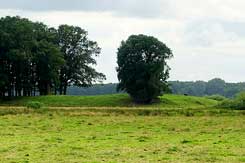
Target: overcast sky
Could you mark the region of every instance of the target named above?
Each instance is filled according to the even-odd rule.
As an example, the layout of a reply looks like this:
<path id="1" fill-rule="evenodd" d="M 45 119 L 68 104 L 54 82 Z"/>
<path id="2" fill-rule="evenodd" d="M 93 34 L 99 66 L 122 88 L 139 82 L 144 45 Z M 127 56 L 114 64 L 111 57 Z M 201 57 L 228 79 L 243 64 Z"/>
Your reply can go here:
<path id="1" fill-rule="evenodd" d="M 142 34 L 151 35 L 156 37 L 172 49 L 175 57 L 168 62 L 172 69 L 170 73 L 170 80 L 179 80 L 183 81 L 196 80 L 209 80 L 216 77 L 222 78 L 230 82 L 245 81 L 245 0 L 0 0 L 0 18 L 9 15 L 13 16 L 17 15 L 28 18 L 34 21 L 40 21 L 46 23 L 47 25 L 56 27 L 61 24 L 66 24 L 79 26 L 88 31 L 90 39 L 97 41 L 103 52 L 98 59 L 98 64 L 96 68 L 107 76 L 107 81 L 104 83 L 113 82 L 117 82 L 117 75 L 115 70 L 116 64 L 116 52 L 121 40 L 126 40 L 130 34 Z"/>

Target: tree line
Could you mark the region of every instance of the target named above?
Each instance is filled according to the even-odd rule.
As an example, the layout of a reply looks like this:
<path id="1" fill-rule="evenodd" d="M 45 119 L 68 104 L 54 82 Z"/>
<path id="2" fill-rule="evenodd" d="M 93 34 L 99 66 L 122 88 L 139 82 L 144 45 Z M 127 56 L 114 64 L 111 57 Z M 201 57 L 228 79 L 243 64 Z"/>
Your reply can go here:
<path id="1" fill-rule="evenodd" d="M 235 96 L 236 94 L 240 92 L 245 91 L 245 83 L 229 83 L 224 81 L 224 80 L 217 78 L 216 78 L 207 82 L 203 81 L 168 81 L 170 88 L 170 93 L 183 95 L 198 96 L 220 95 L 230 98 Z M 117 83 L 111 83 L 107 84 L 98 84 L 91 86 L 93 87 L 85 88 L 81 88 L 73 86 L 69 87 L 67 93 L 69 95 L 100 95 L 109 94 L 124 93 L 122 92 L 117 92 Z"/>
<path id="2" fill-rule="evenodd" d="M 202 81 L 188 82 L 178 81 L 174 81 L 170 82 L 171 88 L 172 93 L 177 94 L 184 94 L 196 96 L 202 96 L 215 95 L 219 95 L 224 96 L 229 98 L 233 97 L 238 93 L 244 91 L 245 91 L 245 83 L 228 83 L 221 79 L 217 78 L 213 79 L 208 81 L 209 82 Z"/>
<path id="3" fill-rule="evenodd" d="M 92 85 L 95 82 L 105 80 L 105 75 L 96 71 L 92 66 L 97 64 L 94 58 L 100 54 L 100 48 L 96 42 L 88 39 L 88 33 L 79 27 L 66 25 L 60 25 L 57 29 L 38 22 L 33 22 L 27 19 L 18 17 L 10 17 L 8 16 L 0 19 L 0 97 L 27 96 L 35 96 L 37 92 L 39 95 L 58 94 L 67 94 L 67 89 L 70 85 L 87 87 Z"/>
<path id="4" fill-rule="evenodd" d="M 8 16 L 0 19 L 0 97 L 27 96 L 43 95 L 54 94 L 66 95 L 68 86 L 88 87 L 94 83 L 105 79 L 105 75 L 96 71 L 92 66 L 97 64 L 94 57 L 98 56 L 101 50 L 97 43 L 88 39 L 88 33 L 79 27 L 66 25 L 60 25 L 57 29 L 38 22 L 33 22 L 24 18 Z M 169 72 L 170 68 L 167 64 L 166 60 L 173 57 L 172 50 L 156 38 L 140 34 L 141 35 L 131 35 L 126 41 L 122 41 L 117 53 L 117 62 L 118 66 L 116 70 L 118 74 L 119 83 L 116 90 L 127 92 L 136 103 L 149 103 L 168 89 L 168 84 L 166 80 L 169 76 Z"/>
<path id="5" fill-rule="evenodd" d="M 92 66 L 97 64 L 95 59 L 100 53 L 101 49 L 96 42 L 89 39 L 87 31 L 77 26 L 61 25 L 57 28 L 49 27 L 41 22 L 33 22 L 24 18 L 8 16 L 0 19 L 0 97 L 29 96 L 55 94 L 66 95 L 68 88 L 77 94 L 76 87 L 88 87 L 97 82 L 101 82 L 105 79 L 105 75 L 96 71 Z M 207 82 L 200 81 L 192 82 L 180 82 L 178 81 L 168 82 L 170 68 L 166 62 L 173 57 L 172 50 L 165 44 L 154 37 L 141 34 L 129 36 L 127 40 L 121 42 L 117 52 L 117 72 L 119 83 L 108 85 L 106 92 L 111 93 L 118 91 L 128 93 L 136 103 L 150 103 L 164 93 L 171 91 L 176 94 L 182 94 L 200 96 L 218 94 L 229 97 L 244 89 L 244 84 L 240 83 L 238 84 L 226 83 L 221 79 L 214 79 Z M 97 84 L 96 89 L 101 89 Z M 101 92 L 105 91 L 102 88 Z"/>

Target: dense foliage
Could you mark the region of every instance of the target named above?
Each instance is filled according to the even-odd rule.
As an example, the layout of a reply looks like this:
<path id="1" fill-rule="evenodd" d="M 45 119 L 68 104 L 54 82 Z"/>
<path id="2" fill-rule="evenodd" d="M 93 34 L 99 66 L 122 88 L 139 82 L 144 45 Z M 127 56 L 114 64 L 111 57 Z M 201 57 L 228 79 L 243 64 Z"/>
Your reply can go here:
<path id="1" fill-rule="evenodd" d="M 7 97 L 18 96 L 30 96 L 38 94 L 43 95 L 54 93 L 56 94 L 58 89 L 68 85 L 72 83 L 72 84 L 80 86 L 88 86 L 92 84 L 92 82 L 98 79 L 104 79 L 104 75 L 95 71 L 95 70 L 89 66 L 97 63 L 92 57 L 93 54 L 99 55 L 100 50 L 96 42 L 90 41 L 87 38 L 87 33 L 79 27 L 68 26 L 66 25 L 60 26 L 58 30 L 48 27 L 44 24 L 30 21 L 27 19 L 23 19 L 19 17 L 10 17 L 0 18 L 0 97 L 9 96 Z M 66 93 L 66 87 L 59 92 L 62 93 Z M 71 71 L 66 72 L 66 70 L 73 70 Z"/>
<path id="2" fill-rule="evenodd" d="M 34 23 L 26 19 L 22 19 L 18 17 L 6 17 L 0 19 L 0 79 L 0 96 L 5 96 L 6 93 L 9 96 L 28 96 L 35 95 L 36 89 L 38 89 L 41 95 L 48 94 L 53 87 L 58 83 L 58 68 L 62 65 L 64 61 L 58 47 L 55 43 L 55 38 L 51 29 L 50 29 L 45 25 L 41 23 Z"/>
<path id="3" fill-rule="evenodd" d="M 67 90 L 67 87 L 71 85 L 87 87 L 87 86 L 91 86 L 94 81 L 98 80 L 102 81 L 106 77 L 101 73 L 96 72 L 90 65 L 95 65 L 96 63 L 95 58 L 94 60 L 93 55 L 97 56 L 100 52 L 100 48 L 98 46 L 96 42 L 88 40 L 87 36 L 87 32 L 79 27 L 70 26 L 66 25 L 60 25 L 58 31 L 58 39 L 59 45 L 61 49 L 62 54 L 66 62 L 62 67 L 60 73 L 60 83 L 59 94 L 66 94 Z"/>
<path id="4" fill-rule="evenodd" d="M 148 103 L 158 96 L 162 94 L 165 89 L 166 91 L 167 85 L 166 79 L 169 77 L 169 68 L 165 60 L 173 56 L 171 51 L 166 45 L 155 38 L 150 36 L 140 35 L 132 35 L 126 41 L 122 41 L 121 45 L 118 50 L 117 55 L 117 61 L 118 65 L 117 69 L 119 82 L 118 89 L 126 92 L 132 97 L 135 102 L 140 103 Z"/>
<path id="5" fill-rule="evenodd" d="M 188 82 L 174 81 L 170 82 L 172 93 L 177 94 L 184 94 L 196 96 L 216 95 L 219 95 L 227 97 L 233 97 L 238 93 L 242 91 L 245 91 L 245 83 L 226 83 L 224 80 L 216 78 L 207 82 L 201 81 L 192 82 Z"/>
<path id="6" fill-rule="evenodd" d="M 222 101 L 218 106 L 223 108 L 234 109 L 241 110 L 245 110 L 245 92 L 241 92 L 239 93 L 234 97 L 236 98 L 231 99 L 227 99 Z"/>

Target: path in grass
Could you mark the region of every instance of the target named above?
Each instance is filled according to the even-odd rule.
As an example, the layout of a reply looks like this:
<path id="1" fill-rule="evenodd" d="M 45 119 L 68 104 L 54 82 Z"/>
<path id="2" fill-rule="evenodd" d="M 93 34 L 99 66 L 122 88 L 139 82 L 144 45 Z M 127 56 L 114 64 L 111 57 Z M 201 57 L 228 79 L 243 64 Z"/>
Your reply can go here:
<path id="1" fill-rule="evenodd" d="M 93 162 L 184 162 L 245 162 L 245 116 L 202 116 L 198 117 L 174 116 L 127 116 L 123 115 L 111 116 L 89 116 L 62 113 L 47 112 L 40 114 L 34 113 L 30 114 L 6 115 L 0 117 L 0 162 Z"/>

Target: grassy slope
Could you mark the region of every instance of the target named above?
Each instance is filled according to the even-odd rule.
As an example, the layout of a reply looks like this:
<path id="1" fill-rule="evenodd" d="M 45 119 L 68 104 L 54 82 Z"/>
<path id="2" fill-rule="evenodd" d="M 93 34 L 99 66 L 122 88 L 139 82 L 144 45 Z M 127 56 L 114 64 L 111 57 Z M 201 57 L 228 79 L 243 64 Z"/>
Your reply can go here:
<path id="1" fill-rule="evenodd" d="M 117 94 L 113 95 L 90 96 L 50 96 L 28 97 L 21 97 L 10 101 L 0 102 L 0 106 L 1 105 L 7 106 L 5 105 L 14 106 L 24 106 L 30 101 L 38 101 L 42 103 L 46 106 L 55 107 L 143 107 L 140 105 L 135 105 L 135 104 L 131 102 L 131 100 L 128 95 L 124 94 Z M 200 97 L 185 96 L 177 95 L 165 95 L 161 97 L 160 98 L 160 102 L 152 105 L 144 106 L 145 107 L 156 107 L 154 108 L 161 107 L 179 108 L 177 107 L 187 108 L 185 107 L 191 108 L 208 107 L 213 106 L 218 103 L 216 101 Z"/>
<path id="2" fill-rule="evenodd" d="M 148 105 L 137 105 L 132 102 L 128 95 L 124 94 L 117 94 L 115 95 L 91 96 L 51 96 L 29 97 L 23 97 L 15 99 L 10 101 L 0 102 L 0 115 L 13 114 L 27 113 L 38 112 L 31 109 L 25 109 L 26 104 L 31 101 L 38 101 L 44 104 L 45 108 L 48 108 L 49 111 L 60 112 L 69 112 L 70 114 L 87 115 L 95 114 L 104 115 L 108 115 L 112 114 L 117 115 L 158 115 L 168 116 L 171 115 L 180 115 L 193 116 L 197 115 L 201 116 L 206 115 L 244 115 L 245 111 L 239 111 L 228 109 L 219 109 L 214 107 L 218 103 L 217 101 L 201 97 L 186 96 L 178 95 L 165 95 L 161 97 L 159 102 Z M 21 106 L 24 108 L 16 108 L 16 106 Z"/>

